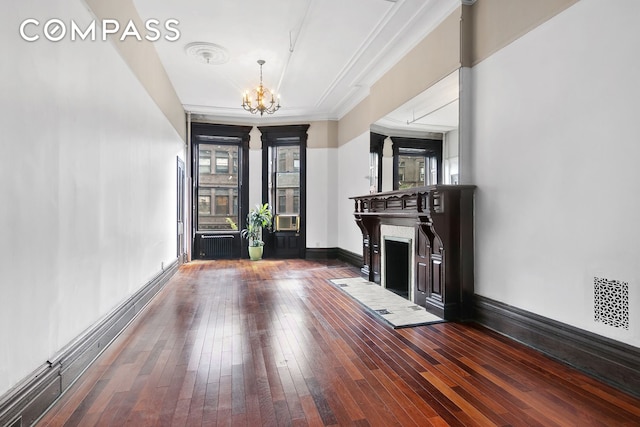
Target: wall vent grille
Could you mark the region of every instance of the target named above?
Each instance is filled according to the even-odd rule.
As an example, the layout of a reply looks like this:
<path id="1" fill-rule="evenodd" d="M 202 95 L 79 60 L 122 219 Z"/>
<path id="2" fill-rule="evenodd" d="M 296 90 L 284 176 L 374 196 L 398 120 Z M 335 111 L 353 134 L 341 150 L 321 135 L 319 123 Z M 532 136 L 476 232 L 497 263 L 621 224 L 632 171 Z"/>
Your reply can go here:
<path id="1" fill-rule="evenodd" d="M 629 329 L 629 287 L 627 282 L 622 282 L 615 280 L 609 280 L 605 278 L 594 277 L 594 321 L 618 328 Z"/>

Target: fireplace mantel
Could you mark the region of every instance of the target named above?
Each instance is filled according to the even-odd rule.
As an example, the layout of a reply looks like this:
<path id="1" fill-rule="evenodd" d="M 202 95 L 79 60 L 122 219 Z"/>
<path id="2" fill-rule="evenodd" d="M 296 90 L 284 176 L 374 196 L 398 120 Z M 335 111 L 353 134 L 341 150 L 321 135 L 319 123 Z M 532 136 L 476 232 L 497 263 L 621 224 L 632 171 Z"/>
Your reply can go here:
<path id="1" fill-rule="evenodd" d="M 474 290 L 473 255 L 473 194 L 476 187 L 471 185 L 435 185 L 404 190 L 369 194 L 350 198 L 355 202 L 355 220 L 363 235 L 363 272 L 369 280 L 381 284 L 381 224 L 412 227 L 415 232 L 415 245 L 413 270 L 413 302 L 448 320 L 471 319 Z"/>

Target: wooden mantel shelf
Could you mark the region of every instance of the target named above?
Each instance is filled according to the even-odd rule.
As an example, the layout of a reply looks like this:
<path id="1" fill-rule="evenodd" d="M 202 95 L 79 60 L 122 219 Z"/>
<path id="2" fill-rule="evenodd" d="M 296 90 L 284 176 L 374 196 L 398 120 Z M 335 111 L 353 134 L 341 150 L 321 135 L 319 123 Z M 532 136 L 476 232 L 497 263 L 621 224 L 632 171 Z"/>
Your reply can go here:
<path id="1" fill-rule="evenodd" d="M 412 272 L 414 279 L 413 302 L 448 320 L 464 320 L 472 317 L 474 287 L 473 282 L 473 194 L 476 187 L 472 185 L 436 185 L 351 197 L 355 204 L 354 217 L 363 234 L 363 272 L 371 282 L 381 283 L 381 248 L 382 242 L 381 225 L 394 225 L 414 228 L 415 248 Z"/>

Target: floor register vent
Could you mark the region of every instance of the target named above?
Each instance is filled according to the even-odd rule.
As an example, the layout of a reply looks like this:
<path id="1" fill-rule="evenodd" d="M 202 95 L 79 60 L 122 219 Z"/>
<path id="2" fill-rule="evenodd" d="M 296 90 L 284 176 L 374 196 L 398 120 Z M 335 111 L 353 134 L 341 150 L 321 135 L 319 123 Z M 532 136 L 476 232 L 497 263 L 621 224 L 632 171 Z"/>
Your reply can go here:
<path id="1" fill-rule="evenodd" d="M 629 329 L 629 287 L 628 283 L 615 280 L 609 280 L 605 278 L 594 277 L 594 320 L 616 328 L 620 328 Z"/>

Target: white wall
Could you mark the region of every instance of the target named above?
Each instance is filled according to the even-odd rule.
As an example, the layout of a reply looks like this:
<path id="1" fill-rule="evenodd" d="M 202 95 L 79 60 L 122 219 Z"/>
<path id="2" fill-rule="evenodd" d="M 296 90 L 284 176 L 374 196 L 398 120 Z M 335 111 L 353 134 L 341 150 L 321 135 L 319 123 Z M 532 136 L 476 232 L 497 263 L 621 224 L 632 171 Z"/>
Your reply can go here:
<path id="1" fill-rule="evenodd" d="M 482 62 L 473 69 L 473 182 L 479 186 L 476 195 L 476 292 L 481 295 L 636 346 L 640 346 L 640 224 L 637 217 L 640 204 L 640 152 L 638 120 L 640 41 L 637 19 L 640 14 L 640 2 L 629 0 L 610 2 L 583 0 Z M 629 282 L 630 330 L 611 327 L 594 321 L 594 276 Z"/>
<path id="2" fill-rule="evenodd" d="M 338 246 L 338 234 L 336 222 L 336 208 L 338 201 L 336 190 L 338 183 L 338 149 L 332 148 L 307 148 L 307 248 L 333 248 Z"/>
<path id="3" fill-rule="evenodd" d="M 0 29 L 0 49 L 5 57 L 0 63 L 0 150 L 0 195 L 0 273 L 0 396 L 131 295 L 176 257 L 176 156 L 182 152 L 182 142 L 174 129 L 133 75 L 110 43 L 84 41 L 51 43 L 45 39 L 30 44 L 19 37 L 18 28 L 23 19 L 32 17 L 45 21 L 56 16 L 66 21 L 89 22 L 93 18 L 79 1 L 50 0 L 46 2 L 14 2 L 4 5 Z"/>
<path id="4" fill-rule="evenodd" d="M 337 218 L 338 240 L 338 247 L 362 256 L 362 233 L 355 223 L 354 212 L 354 202 L 348 197 L 359 196 L 369 194 L 369 156 L 370 134 L 368 131 L 338 148 L 338 176 L 339 184 L 337 188 L 338 200 Z"/>

